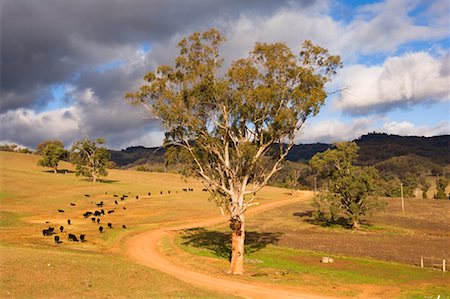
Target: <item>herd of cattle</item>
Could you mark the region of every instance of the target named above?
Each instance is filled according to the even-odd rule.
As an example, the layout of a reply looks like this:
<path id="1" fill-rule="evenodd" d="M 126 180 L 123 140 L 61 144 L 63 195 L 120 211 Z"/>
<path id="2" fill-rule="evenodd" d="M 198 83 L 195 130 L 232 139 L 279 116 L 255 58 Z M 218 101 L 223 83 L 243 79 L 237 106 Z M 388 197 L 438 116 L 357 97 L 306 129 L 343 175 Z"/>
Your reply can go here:
<path id="1" fill-rule="evenodd" d="M 98 230 L 100 234 L 104 232 L 104 227 L 101 225 L 103 216 L 114 213 L 116 209 L 112 209 L 104 210 L 105 205 L 106 204 L 102 201 L 94 203 L 95 202 L 91 202 L 91 204 L 94 204 L 97 209 L 93 211 L 87 211 L 82 214 L 84 219 L 90 219 L 91 223 L 99 225 Z M 58 244 L 62 243 L 61 238 L 57 234 L 54 227 L 49 227 L 42 230 L 43 236 L 54 236 L 54 242 Z M 76 234 L 68 233 L 68 241 L 73 242 L 86 242 L 86 234 L 80 234 L 78 239 Z M 130 195 L 121 194 L 120 198 L 118 194 L 113 194 L 113 198 L 115 207 L 119 205 L 119 202 L 122 202 L 130 198 Z M 192 188 L 186 188 L 181 191 L 188 192 L 192 192 L 195 190 Z M 111 222 L 105 223 L 109 229 L 113 229 L 113 224 Z M 63 233 L 65 229 L 62 225 L 59 228 L 59 232 Z M 67 224 L 69 227 L 72 223 L 72 219 L 67 219 Z M 61 209 L 57 209 L 59 213 L 65 213 L 65 210 Z M 121 224 L 122 230 L 127 228 L 125 224 Z M 135 195 L 135 200 L 139 199 L 139 195 Z M 76 203 L 70 203 L 70 206 L 76 206 Z M 160 195 L 164 195 L 164 192 L 160 190 Z M 126 206 L 122 206 L 122 210 L 126 210 Z M 148 192 L 148 197 L 151 197 L 151 192 Z M 90 197 L 90 194 L 85 194 L 85 197 Z M 166 194 L 171 194 L 170 189 Z M 206 193 L 207 189 L 204 189 L 202 191 Z"/>

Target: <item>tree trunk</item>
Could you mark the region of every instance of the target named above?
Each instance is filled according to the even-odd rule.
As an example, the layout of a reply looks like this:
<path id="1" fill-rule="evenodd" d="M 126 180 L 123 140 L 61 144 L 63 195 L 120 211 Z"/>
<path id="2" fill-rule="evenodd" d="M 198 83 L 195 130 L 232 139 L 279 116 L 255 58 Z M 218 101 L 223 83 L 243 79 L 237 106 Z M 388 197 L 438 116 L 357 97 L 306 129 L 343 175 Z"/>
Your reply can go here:
<path id="1" fill-rule="evenodd" d="M 98 180 L 97 179 L 96 175 L 93 175 L 93 181 L 94 183 Z"/>
<path id="2" fill-rule="evenodd" d="M 353 219 L 352 226 L 352 228 L 358 230 L 360 229 L 360 225 L 358 220 L 357 219 Z"/>
<path id="3" fill-rule="evenodd" d="M 57 172 L 57 168 L 54 168 L 53 170 L 55 174 L 59 173 Z"/>
<path id="4" fill-rule="evenodd" d="M 236 216 L 230 219 L 230 227 L 232 230 L 231 238 L 232 244 L 231 260 L 231 264 L 230 273 L 236 275 L 242 275 L 244 272 L 243 264 L 244 260 L 244 253 L 245 231 L 245 223 L 244 216 L 243 215 L 239 216 Z"/>

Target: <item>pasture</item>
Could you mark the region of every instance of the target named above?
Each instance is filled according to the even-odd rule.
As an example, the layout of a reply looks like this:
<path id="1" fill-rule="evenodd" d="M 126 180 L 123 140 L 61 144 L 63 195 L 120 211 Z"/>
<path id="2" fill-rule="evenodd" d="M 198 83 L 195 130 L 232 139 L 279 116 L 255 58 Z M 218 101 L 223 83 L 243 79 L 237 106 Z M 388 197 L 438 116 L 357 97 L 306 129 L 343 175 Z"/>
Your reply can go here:
<path id="1" fill-rule="evenodd" d="M 112 170 L 104 183 L 92 183 L 74 175 L 70 164 L 62 163 L 60 168 L 68 171 L 54 174 L 36 165 L 39 156 L 5 152 L 0 152 L 0 218 L 1 298 L 231 298 L 229 294 L 223 294 L 188 284 L 159 271 L 137 264 L 125 254 L 125 241 L 140 232 L 163 227 L 172 227 L 221 216 L 215 204 L 207 200 L 208 196 L 199 182 L 175 174 Z M 448 272 L 443 274 L 437 267 L 418 268 L 418 257 L 449 258 L 449 201 L 419 200 L 407 200 L 405 214 L 401 213 L 398 201 L 391 200 L 386 211 L 367 219 L 361 231 L 355 232 L 338 225 L 325 227 L 312 222 L 310 216 L 311 208 L 309 199 L 301 193 L 279 188 L 267 187 L 256 196 L 261 204 L 295 197 L 304 198 L 295 203 L 248 216 L 246 274 L 242 277 L 231 277 L 227 274 L 229 246 L 228 228 L 225 224 L 184 230 L 167 234 L 159 244 L 161 250 L 170 261 L 212 276 L 243 280 L 249 283 L 267 283 L 279 288 L 296 288 L 309 293 L 343 297 L 375 297 L 404 298 L 432 296 L 450 297 Z M 42 230 L 53 226 L 62 243 L 55 243 L 53 236 L 43 236 Z M 335 258 L 335 264 L 320 264 L 320 258 L 327 254 Z M 85 234 L 85 242 L 68 241 L 69 233 L 78 237 Z M 88 211 L 93 213 L 103 209 L 104 213 L 92 220 L 93 215 L 86 218 L 82 215 Z M 190 188 L 194 191 L 182 191 Z"/>

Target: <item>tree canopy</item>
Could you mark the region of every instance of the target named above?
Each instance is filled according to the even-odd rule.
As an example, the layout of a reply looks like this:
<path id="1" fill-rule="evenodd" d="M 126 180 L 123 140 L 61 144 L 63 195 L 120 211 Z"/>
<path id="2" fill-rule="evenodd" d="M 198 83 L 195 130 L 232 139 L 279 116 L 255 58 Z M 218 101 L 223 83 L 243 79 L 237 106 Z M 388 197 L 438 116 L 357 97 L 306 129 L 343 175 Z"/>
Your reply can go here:
<path id="1" fill-rule="evenodd" d="M 165 144 L 174 146 L 185 153 L 178 156 L 187 159 L 191 172 L 202 180 L 224 213 L 228 215 L 232 232 L 233 248 L 230 271 L 239 275 L 243 270 L 244 214 L 254 198 L 246 198 L 260 190 L 281 167 L 283 161 L 291 148 L 298 133 L 308 117 L 318 113 L 327 96 L 325 85 L 341 66 L 340 58 L 329 54 L 327 50 L 308 41 L 304 42 L 302 50 L 296 56 L 285 43 L 256 43 L 249 56 L 233 62 L 227 71 L 222 70 L 224 62 L 219 53 L 219 49 L 224 38 L 215 28 L 203 33 L 196 32 L 179 42 L 180 53 L 173 66 L 161 65 L 153 72 L 147 73 L 144 78 L 147 83 L 135 92 L 126 95 L 135 104 L 141 104 L 160 120 L 167 130 Z"/>
<path id="2" fill-rule="evenodd" d="M 53 144 L 59 147 L 63 147 L 64 149 L 64 145 L 62 141 L 58 140 L 45 140 L 37 145 L 35 153 L 39 155 L 43 155 L 41 154 L 43 153 L 45 148 L 50 144 Z"/>
<path id="3" fill-rule="evenodd" d="M 38 165 L 45 167 L 48 167 L 53 168 L 54 173 L 57 173 L 57 169 L 59 162 L 60 161 L 66 159 L 68 154 L 63 145 L 62 142 L 48 142 L 45 146 L 41 151 L 41 158 L 38 162 Z"/>
<path id="4" fill-rule="evenodd" d="M 76 175 L 79 176 L 81 175 L 87 177 L 92 178 L 93 182 L 96 182 L 100 176 L 107 176 L 108 173 L 106 169 L 110 156 L 110 152 L 104 147 L 99 146 L 104 143 L 104 139 L 99 138 L 94 141 L 88 140 L 89 139 L 80 140 L 74 143 L 71 150 L 71 160 L 74 165 L 76 165 Z"/>
<path id="5" fill-rule="evenodd" d="M 364 167 L 353 165 L 357 161 L 359 146 L 354 142 L 342 142 L 336 144 L 336 148 L 317 154 L 310 160 L 310 164 L 318 173 L 323 178 L 327 180 L 328 184 L 328 190 L 315 200 L 319 208 L 324 205 L 329 209 L 331 221 L 341 213 L 347 216 L 353 228 L 359 229 L 360 223 L 360 218 L 364 215 L 375 209 L 379 208 L 383 205 L 373 196 L 376 190 L 376 182 L 378 174 L 375 168 L 371 167 Z"/>

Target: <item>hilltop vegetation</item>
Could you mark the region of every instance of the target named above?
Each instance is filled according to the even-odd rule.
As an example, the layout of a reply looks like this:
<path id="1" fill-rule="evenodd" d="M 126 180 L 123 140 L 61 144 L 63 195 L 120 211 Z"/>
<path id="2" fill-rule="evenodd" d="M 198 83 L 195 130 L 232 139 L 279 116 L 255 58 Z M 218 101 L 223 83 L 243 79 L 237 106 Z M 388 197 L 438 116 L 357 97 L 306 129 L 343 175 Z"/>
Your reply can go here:
<path id="1" fill-rule="evenodd" d="M 374 165 L 394 157 L 403 156 L 411 156 L 423 158 L 420 161 L 430 162 L 437 165 L 445 165 L 450 164 L 450 156 L 449 152 L 450 144 L 450 135 L 446 135 L 430 137 L 404 136 L 391 135 L 380 133 L 371 133 L 354 140 L 360 148 L 358 164 L 369 165 Z M 146 163 L 164 163 L 164 149 L 160 147 L 149 148 L 141 146 L 127 148 L 119 151 L 111 150 L 111 159 L 120 167 L 134 166 Z M 305 144 L 294 145 L 287 157 L 287 161 L 294 162 L 308 162 L 317 152 L 323 152 L 332 146 L 331 144 L 321 143 Z"/>

